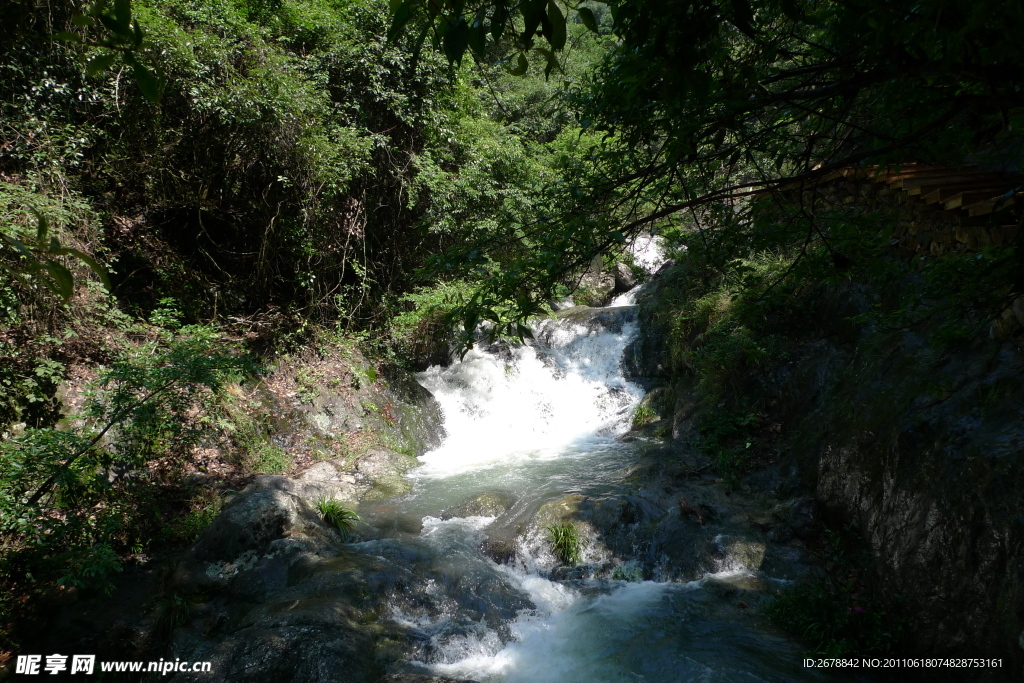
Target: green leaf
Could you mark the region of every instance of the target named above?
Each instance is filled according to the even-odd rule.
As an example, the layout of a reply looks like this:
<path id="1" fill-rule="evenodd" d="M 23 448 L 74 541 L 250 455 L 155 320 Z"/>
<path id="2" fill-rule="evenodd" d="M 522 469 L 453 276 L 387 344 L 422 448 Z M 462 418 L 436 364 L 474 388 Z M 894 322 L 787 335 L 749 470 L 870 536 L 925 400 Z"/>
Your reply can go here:
<path id="1" fill-rule="evenodd" d="M 145 97 L 152 103 L 157 103 L 161 100 L 163 86 L 160 80 L 146 67 L 139 62 L 132 53 L 126 52 L 124 55 L 125 62 L 132 68 L 137 84 Z"/>
<path id="2" fill-rule="evenodd" d="M 75 14 L 72 18 L 72 23 L 80 27 L 88 27 L 94 25 L 94 19 L 88 15 L 82 14 Z"/>
<path id="3" fill-rule="evenodd" d="M 53 261 L 48 260 L 43 264 L 43 268 L 50 273 L 56 286 L 54 290 L 57 293 L 66 301 L 70 300 L 73 293 L 74 285 L 74 279 L 70 272 L 62 265 Z"/>
<path id="4" fill-rule="evenodd" d="M 411 18 L 413 13 L 411 0 L 403 0 L 394 11 L 391 24 L 387 35 L 388 41 L 392 43 L 395 41 Z"/>
<path id="5" fill-rule="evenodd" d="M 116 53 L 107 53 L 96 56 L 89 61 L 86 66 L 86 74 L 89 76 L 95 76 L 100 73 L 106 71 L 112 65 L 116 58 Z"/>
<path id="6" fill-rule="evenodd" d="M 544 48 L 536 48 L 536 51 L 544 56 L 546 60 L 545 74 L 545 78 L 549 77 L 551 72 L 556 69 L 561 69 L 556 57 L 552 51 Z"/>
<path id="7" fill-rule="evenodd" d="M 468 39 L 469 47 L 477 57 L 481 59 L 484 57 L 486 42 L 486 34 L 484 28 L 481 24 L 475 24 L 468 30 Z"/>
<path id="8" fill-rule="evenodd" d="M 528 0 L 522 4 L 522 15 L 524 22 L 524 31 L 522 35 L 523 43 L 528 46 L 532 43 L 533 38 L 538 28 L 545 19 L 545 12 L 546 0 Z"/>
<path id="9" fill-rule="evenodd" d="M 114 15 L 119 28 L 118 33 L 123 35 L 130 36 L 131 26 L 131 5 L 130 0 L 114 0 Z"/>
<path id="10" fill-rule="evenodd" d="M 61 41 L 79 43 L 83 43 L 82 37 L 77 33 L 66 31 L 60 31 L 54 34 L 54 38 Z"/>
<path id="11" fill-rule="evenodd" d="M 510 74 L 516 76 L 523 76 L 527 72 L 529 64 L 524 54 L 520 54 L 518 57 L 517 66 L 510 70 Z"/>
<path id="12" fill-rule="evenodd" d="M 561 50 L 565 47 L 567 33 L 565 18 L 560 9 L 553 0 L 549 0 L 547 11 L 547 18 L 550 25 L 549 42 L 554 50 Z"/>
<path id="13" fill-rule="evenodd" d="M 499 41 L 503 32 L 508 19 L 508 10 L 504 3 L 500 1 L 496 3 L 491 20 L 491 35 L 495 42 Z"/>
<path id="14" fill-rule="evenodd" d="M 751 38 L 755 37 L 755 33 L 753 27 L 753 12 L 747 0 L 732 0 L 732 14 L 731 21 L 739 30 Z"/>
<path id="15" fill-rule="evenodd" d="M 37 223 L 36 239 L 38 248 L 43 250 L 49 229 L 48 221 L 45 216 L 33 208 L 29 210 L 36 217 Z"/>
<path id="16" fill-rule="evenodd" d="M 444 34 L 443 43 L 444 52 L 450 63 L 455 64 L 460 64 L 463 56 L 469 44 L 469 28 L 464 18 L 460 16 L 453 21 L 449 20 L 448 26 Z"/>
<path id="17" fill-rule="evenodd" d="M 38 264 L 37 260 L 28 248 L 19 240 L 1 233 L 0 234 L 0 239 L 3 239 L 16 249 L 32 263 Z"/>
<path id="18" fill-rule="evenodd" d="M 120 34 L 120 28 L 116 20 L 112 16 L 105 14 L 100 14 L 98 17 L 99 21 L 112 33 L 116 35 Z"/>
<path id="19" fill-rule="evenodd" d="M 599 29 L 596 18 L 592 10 L 585 7 L 579 7 L 577 12 L 580 19 L 586 28 L 594 33 L 599 33 Z"/>
<path id="20" fill-rule="evenodd" d="M 112 290 L 112 285 L 107 272 L 102 266 L 89 255 L 76 249 L 64 247 L 60 249 L 59 253 L 63 255 L 70 255 L 75 257 L 84 263 L 97 275 L 108 292 Z"/>

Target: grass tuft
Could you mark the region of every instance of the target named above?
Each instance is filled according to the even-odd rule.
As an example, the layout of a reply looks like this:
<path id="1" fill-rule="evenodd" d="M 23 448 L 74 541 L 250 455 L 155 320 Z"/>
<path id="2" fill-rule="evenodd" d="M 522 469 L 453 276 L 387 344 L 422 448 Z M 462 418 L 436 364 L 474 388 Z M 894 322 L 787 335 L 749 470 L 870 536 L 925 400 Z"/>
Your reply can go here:
<path id="1" fill-rule="evenodd" d="M 583 549 L 586 544 L 575 525 L 571 523 L 546 526 L 547 537 L 551 545 L 552 552 L 561 563 L 568 566 L 574 566 L 580 563 Z"/>
<path id="2" fill-rule="evenodd" d="M 334 527 L 341 533 L 344 538 L 348 538 L 357 522 L 362 521 L 360 516 L 354 511 L 346 506 L 340 501 L 322 497 L 316 502 L 316 507 L 325 523 Z"/>

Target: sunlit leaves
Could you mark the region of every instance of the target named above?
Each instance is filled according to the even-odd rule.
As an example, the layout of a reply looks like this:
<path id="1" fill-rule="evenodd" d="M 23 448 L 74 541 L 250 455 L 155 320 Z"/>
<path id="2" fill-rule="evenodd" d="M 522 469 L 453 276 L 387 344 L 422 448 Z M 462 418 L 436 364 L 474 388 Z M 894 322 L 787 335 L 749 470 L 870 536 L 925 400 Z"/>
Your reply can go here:
<path id="1" fill-rule="evenodd" d="M 83 29 L 100 28 L 106 33 L 101 40 L 91 40 L 78 33 L 62 31 L 54 35 L 57 39 L 103 50 L 91 59 L 86 63 L 86 73 L 90 76 L 97 76 L 112 67 L 119 57 L 131 70 L 141 92 L 152 103 L 158 103 L 162 97 L 164 86 L 164 77 L 140 61 L 137 54 L 144 48 L 144 32 L 137 20 L 133 18 L 130 0 L 115 0 L 112 13 L 104 10 L 99 1 L 87 12 L 73 17 L 73 23 Z"/>
<path id="2" fill-rule="evenodd" d="M 0 261 L 0 270 L 4 271 L 11 277 L 37 283 L 65 301 L 69 301 L 74 291 L 74 278 L 70 271 L 58 257 L 70 256 L 80 261 L 93 271 L 109 290 L 111 285 L 107 273 L 92 257 L 77 249 L 62 246 L 56 238 L 49 235 L 49 224 L 45 216 L 33 210 L 37 223 L 35 245 L 28 245 L 18 238 L 0 231 L 0 244 L 5 244 L 17 254 L 16 258 L 5 264 Z"/>

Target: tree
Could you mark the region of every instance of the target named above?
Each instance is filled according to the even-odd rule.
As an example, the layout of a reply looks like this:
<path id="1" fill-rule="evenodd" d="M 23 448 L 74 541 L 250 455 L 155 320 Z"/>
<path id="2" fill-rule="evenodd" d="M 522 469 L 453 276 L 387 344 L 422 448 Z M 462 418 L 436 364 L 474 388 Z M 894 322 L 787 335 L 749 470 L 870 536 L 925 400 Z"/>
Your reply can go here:
<path id="1" fill-rule="evenodd" d="M 499 329 L 513 332 L 540 307 L 558 280 L 616 244 L 681 217 L 728 207 L 719 217 L 736 224 L 747 196 L 785 185 L 811 184 L 842 167 L 914 161 L 956 163 L 985 150 L 1019 146 L 1017 130 L 1024 124 L 1024 50 L 1018 38 L 1024 28 L 1024 9 L 1017 4 L 955 0 L 817 0 L 611 0 L 605 22 L 600 27 L 590 6 L 531 1 L 518 4 L 405 1 L 395 8 L 394 30 L 414 22 L 423 36 L 429 35 L 456 62 L 468 46 L 478 60 L 486 53 L 485 41 L 510 41 L 519 49 L 518 64 L 530 49 L 546 58 L 550 74 L 564 41 L 561 19 L 575 9 L 581 23 L 616 36 L 615 46 L 579 97 L 585 130 L 594 134 L 587 164 L 568 169 L 548 193 L 547 212 L 526 229 L 537 252 L 496 271 L 461 314 L 465 325 L 491 317 L 501 302 L 513 302 L 516 313 Z"/>

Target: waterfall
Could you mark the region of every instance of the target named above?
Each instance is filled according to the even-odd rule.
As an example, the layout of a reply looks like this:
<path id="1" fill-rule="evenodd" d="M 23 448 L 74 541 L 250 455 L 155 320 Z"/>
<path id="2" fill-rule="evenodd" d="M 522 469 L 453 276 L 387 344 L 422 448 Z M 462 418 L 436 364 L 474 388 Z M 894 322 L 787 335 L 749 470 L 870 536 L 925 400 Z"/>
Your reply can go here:
<path id="1" fill-rule="evenodd" d="M 688 542 L 695 548 L 748 547 L 681 518 L 673 489 L 630 477 L 653 444 L 623 439 L 644 392 L 623 375 L 620 360 L 637 331 L 635 289 L 602 309 L 566 309 L 534 326 L 528 342 L 481 344 L 447 367 L 432 367 L 417 377 L 442 405 L 447 436 L 443 445 L 421 457 L 422 465 L 411 473 L 415 490 L 402 500 L 363 508 L 384 535 L 352 546 L 393 564 L 409 581 L 407 590 L 390 596 L 387 618 L 407 631 L 413 644 L 395 671 L 447 676 L 489 683 L 571 683 L 577 681 L 783 681 L 817 677 L 800 670 L 800 650 L 795 644 L 755 626 L 731 595 L 763 581 L 739 550 L 680 581 L 646 581 L 637 553 L 664 552 L 655 545 Z M 545 509 L 574 501 L 622 503 L 628 499 L 650 524 L 645 548 L 634 546 L 641 535 L 618 516 L 600 530 L 581 521 L 589 542 L 579 567 L 563 567 L 552 554 L 540 516 Z M 663 259 L 657 238 L 635 243 L 634 259 L 654 270 Z M 617 557 L 604 542 L 616 534 L 627 541 Z"/>
<path id="2" fill-rule="evenodd" d="M 424 456 L 419 476 L 446 476 L 460 471 L 513 460 L 554 457 L 574 442 L 620 434 L 628 430 L 633 409 L 642 396 L 642 390 L 625 379 L 618 364 L 624 349 L 637 331 L 631 312 L 625 311 L 609 326 L 593 319 L 546 320 L 533 327 L 534 339 L 523 345 L 496 344 L 471 350 L 462 361 L 446 368 L 433 367 L 420 375 L 420 383 L 431 391 L 442 407 L 448 439 L 440 448 Z"/>

